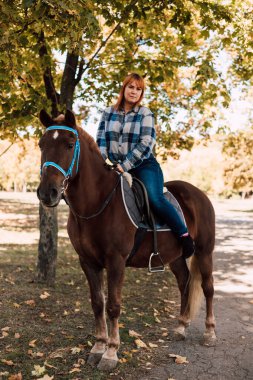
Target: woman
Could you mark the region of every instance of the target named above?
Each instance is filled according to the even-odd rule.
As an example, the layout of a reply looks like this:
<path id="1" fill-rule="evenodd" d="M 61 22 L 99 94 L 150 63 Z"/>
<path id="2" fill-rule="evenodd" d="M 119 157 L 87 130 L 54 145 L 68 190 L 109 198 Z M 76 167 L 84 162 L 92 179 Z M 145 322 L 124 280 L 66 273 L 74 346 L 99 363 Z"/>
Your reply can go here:
<path id="1" fill-rule="evenodd" d="M 98 128 L 97 137 L 97 143 L 104 159 L 109 158 L 110 161 L 117 164 L 117 169 L 122 173 L 126 171 L 138 178 L 144 183 L 147 190 L 151 208 L 163 221 L 169 225 L 172 230 L 182 243 L 183 255 L 186 258 L 191 256 L 194 252 L 194 242 L 189 234 L 186 226 L 181 219 L 173 205 L 167 200 L 163 194 L 163 185 L 164 181 L 162 171 L 159 164 L 153 155 L 152 150 L 155 144 L 155 138 L 154 117 L 152 112 L 146 107 L 139 105 L 144 95 L 144 79 L 136 73 L 132 73 L 126 77 L 121 88 L 117 102 L 114 106 L 106 108 L 103 114 Z"/>

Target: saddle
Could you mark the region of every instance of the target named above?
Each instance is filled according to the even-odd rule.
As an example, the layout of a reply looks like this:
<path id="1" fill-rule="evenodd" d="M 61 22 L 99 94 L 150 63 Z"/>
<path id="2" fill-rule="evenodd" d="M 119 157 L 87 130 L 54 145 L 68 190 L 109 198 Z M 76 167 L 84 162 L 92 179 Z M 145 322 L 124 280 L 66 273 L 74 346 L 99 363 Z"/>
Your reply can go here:
<path id="1" fill-rule="evenodd" d="M 143 183 L 135 177 L 132 177 L 132 186 L 130 187 L 127 181 L 123 176 L 121 180 L 121 187 L 123 200 L 126 211 L 131 221 L 137 229 L 135 236 L 134 245 L 125 265 L 129 265 L 131 259 L 137 252 L 148 230 L 153 232 L 153 252 L 150 257 L 149 264 L 149 272 L 159 272 L 164 271 L 164 265 L 157 248 L 157 232 L 164 231 L 170 231 L 170 227 L 159 221 L 158 216 L 153 214 L 149 204 L 147 192 Z M 175 207 L 179 215 L 185 223 L 184 215 L 178 202 L 174 196 L 168 191 L 164 195 Z M 152 262 L 155 255 L 158 259 L 159 257 L 160 265 L 153 268 Z"/>

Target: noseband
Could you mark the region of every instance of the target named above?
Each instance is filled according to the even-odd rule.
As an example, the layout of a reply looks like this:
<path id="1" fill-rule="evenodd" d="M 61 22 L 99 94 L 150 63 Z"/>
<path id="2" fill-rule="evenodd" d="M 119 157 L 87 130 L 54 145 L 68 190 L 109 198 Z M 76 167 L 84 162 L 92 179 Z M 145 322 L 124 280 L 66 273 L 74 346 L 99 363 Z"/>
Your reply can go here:
<path id="1" fill-rule="evenodd" d="M 64 170 L 61 166 L 54 162 L 50 161 L 45 162 L 42 167 L 41 170 L 41 174 L 42 172 L 44 167 L 52 166 L 59 170 L 64 176 L 63 187 L 63 192 L 65 189 L 65 185 L 67 185 L 68 178 L 72 176 L 72 174 L 73 168 L 76 162 L 76 174 L 78 171 L 79 162 L 80 154 L 80 144 L 79 139 L 78 132 L 76 129 L 68 127 L 69 126 L 51 126 L 46 129 L 46 133 L 47 131 L 56 130 L 62 130 L 69 131 L 75 134 L 76 135 L 76 139 L 74 151 L 71 163 L 67 171 Z"/>

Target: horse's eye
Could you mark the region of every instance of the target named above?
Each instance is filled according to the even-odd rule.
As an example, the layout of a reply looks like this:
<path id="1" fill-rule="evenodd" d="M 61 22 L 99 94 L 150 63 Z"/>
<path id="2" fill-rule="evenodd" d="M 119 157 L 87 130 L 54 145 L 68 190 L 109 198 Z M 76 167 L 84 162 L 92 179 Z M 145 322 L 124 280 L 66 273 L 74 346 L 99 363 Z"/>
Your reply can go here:
<path id="1" fill-rule="evenodd" d="M 72 149 L 74 147 L 74 143 L 69 143 L 68 146 L 69 149 Z"/>

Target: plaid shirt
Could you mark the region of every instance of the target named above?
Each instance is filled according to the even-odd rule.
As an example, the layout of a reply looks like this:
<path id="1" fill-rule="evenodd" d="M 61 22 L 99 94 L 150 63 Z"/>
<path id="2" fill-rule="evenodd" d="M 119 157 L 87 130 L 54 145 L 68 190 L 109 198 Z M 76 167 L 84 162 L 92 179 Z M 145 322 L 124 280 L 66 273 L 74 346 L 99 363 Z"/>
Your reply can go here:
<path id="1" fill-rule="evenodd" d="M 137 166 L 145 159 L 149 158 L 150 155 L 155 144 L 155 140 L 154 115 L 149 109 L 143 106 L 135 106 L 132 110 L 126 113 L 123 111 L 117 111 L 112 107 L 106 108 L 100 121 L 97 133 L 97 143 L 104 159 L 108 158 L 113 163 L 119 163 L 125 172 Z"/>

